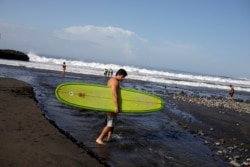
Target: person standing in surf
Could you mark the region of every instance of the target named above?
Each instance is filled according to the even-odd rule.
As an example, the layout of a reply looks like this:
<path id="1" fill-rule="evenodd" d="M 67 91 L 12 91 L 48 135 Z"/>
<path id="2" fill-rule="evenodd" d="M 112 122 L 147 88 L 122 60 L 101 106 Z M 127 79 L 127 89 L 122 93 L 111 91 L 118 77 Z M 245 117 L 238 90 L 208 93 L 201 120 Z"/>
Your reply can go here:
<path id="1" fill-rule="evenodd" d="M 97 143 L 100 144 L 104 144 L 103 140 L 107 135 L 107 141 L 111 141 L 112 137 L 112 134 L 114 129 L 115 121 L 117 116 L 120 111 L 120 108 L 118 100 L 118 91 L 120 82 L 122 82 L 125 78 L 127 76 L 127 72 L 123 69 L 119 69 L 114 77 L 110 78 L 107 83 L 107 86 L 111 87 L 111 92 L 115 108 L 114 107 L 114 112 L 108 112 L 107 115 L 107 123 L 105 127 L 103 129 L 101 133 L 96 140 Z"/>
<path id="2" fill-rule="evenodd" d="M 234 87 L 231 85 L 229 85 L 229 99 L 233 101 L 234 101 L 233 94 L 234 96 Z"/>
<path id="3" fill-rule="evenodd" d="M 64 76 L 66 69 L 66 64 L 67 63 L 63 62 L 62 67 L 62 76 Z"/>

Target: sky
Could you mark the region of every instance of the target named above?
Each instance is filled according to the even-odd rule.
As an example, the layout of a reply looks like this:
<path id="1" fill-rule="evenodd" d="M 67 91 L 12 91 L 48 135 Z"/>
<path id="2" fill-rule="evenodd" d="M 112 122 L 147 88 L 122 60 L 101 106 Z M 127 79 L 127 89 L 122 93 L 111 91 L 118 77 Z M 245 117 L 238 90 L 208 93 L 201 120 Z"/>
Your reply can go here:
<path id="1" fill-rule="evenodd" d="M 244 0 L 131 0 L 37 0 L 0 0 L 0 49 L 15 49 L 26 53 L 31 52 L 41 55 L 48 55 L 71 59 L 81 60 L 89 62 L 95 62 L 124 65 L 165 70 L 175 70 L 203 74 L 236 77 L 239 78 L 250 78 L 250 0 Z"/>

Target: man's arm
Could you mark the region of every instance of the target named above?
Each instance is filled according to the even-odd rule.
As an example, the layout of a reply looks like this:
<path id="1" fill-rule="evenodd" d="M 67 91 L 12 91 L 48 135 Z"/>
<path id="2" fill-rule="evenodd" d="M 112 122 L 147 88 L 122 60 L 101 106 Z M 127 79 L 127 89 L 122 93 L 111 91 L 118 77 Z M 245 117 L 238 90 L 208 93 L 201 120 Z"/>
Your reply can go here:
<path id="1" fill-rule="evenodd" d="M 118 81 L 114 80 L 113 81 L 111 85 L 112 93 L 113 100 L 115 107 L 115 113 L 121 112 L 120 111 L 118 97 L 118 93 L 119 85 Z"/>

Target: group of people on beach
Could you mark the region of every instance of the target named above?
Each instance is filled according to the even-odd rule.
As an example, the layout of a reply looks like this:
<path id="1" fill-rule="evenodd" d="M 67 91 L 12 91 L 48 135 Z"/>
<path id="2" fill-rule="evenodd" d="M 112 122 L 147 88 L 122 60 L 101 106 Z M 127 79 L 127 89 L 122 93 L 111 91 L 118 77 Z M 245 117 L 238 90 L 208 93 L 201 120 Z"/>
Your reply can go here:
<path id="1" fill-rule="evenodd" d="M 105 68 L 104 71 L 104 76 L 108 76 L 112 77 L 113 75 L 113 70 L 110 68 L 109 70 Z"/>
<path id="2" fill-rule="evenodd" d="M 114 107 L 114 112 L 107 112 L 106 123 L 105 127 L 102 130 L 100 134 L 96 140 L 96 143 L 100 144 L 104 144 L 104 138 L 107 137 L 107 140 L 108 142 L 112 140 L 112 134 L 114 129 L 116 118 L 119 112 L 121 112 L 118 100 L 118 91 L 120 82 L 122 82 L 125 78 L 127 75 L 127 74 L 126 70 L 122 69 L 119 69 L 116 73 L 114 77 L 112 77 L 113 73 L 112 69 L 109 70 L 107 69 L 104 70 L 104 75 L 107 76 L 111 76 L 107 83 L 107 86 L 111 87 L 111 92 L 113 101 L 115 108 Z M 235 90 L 234 89 L 233 85 L 229 85 L 229 99 L 233 101 L 234 101 L 234 98 L 233 98 Z M 62 67 L 62 75 L 64 76 L 66 69 L 66 64 L 67 63 L 63 62 Z"/>

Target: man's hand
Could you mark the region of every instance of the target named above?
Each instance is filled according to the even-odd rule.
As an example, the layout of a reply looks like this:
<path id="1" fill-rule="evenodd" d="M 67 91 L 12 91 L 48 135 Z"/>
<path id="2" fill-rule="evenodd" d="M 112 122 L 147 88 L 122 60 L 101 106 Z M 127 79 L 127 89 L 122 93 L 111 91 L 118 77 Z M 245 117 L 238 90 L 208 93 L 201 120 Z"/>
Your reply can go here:
<path id="1" fill-rule="evenodd" d="M 117 115 L 120 111 L 118 107 L 115 107 L 115 113 L 117 113 Z"/>

